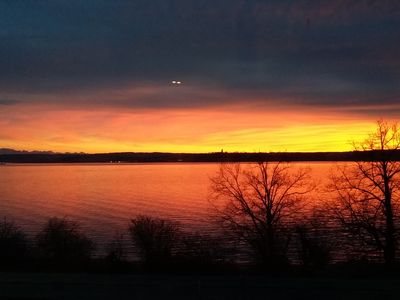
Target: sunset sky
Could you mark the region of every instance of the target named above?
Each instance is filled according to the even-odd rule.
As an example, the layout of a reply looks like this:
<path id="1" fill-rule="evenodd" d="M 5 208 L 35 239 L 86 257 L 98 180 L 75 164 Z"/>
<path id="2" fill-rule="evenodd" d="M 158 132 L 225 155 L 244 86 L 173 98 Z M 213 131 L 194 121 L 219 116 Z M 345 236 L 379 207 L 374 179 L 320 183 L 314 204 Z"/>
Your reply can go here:
<path id="1" fill-rule="evenodd" d="M 352 149 L 351 141 L 362 138 L 373 129 L 378 119 L 399 120 L 400 113 L 400 1 L 378 0 L 277 1 L 257 0 L 51 0 L 0 0 L 0 147 L 30 150 L 45 150 L 77 152 L 164 151 L 177 152 L 246 151 L 339 151 Z M 182 81 L 179 86 L 171 81 Z"/>

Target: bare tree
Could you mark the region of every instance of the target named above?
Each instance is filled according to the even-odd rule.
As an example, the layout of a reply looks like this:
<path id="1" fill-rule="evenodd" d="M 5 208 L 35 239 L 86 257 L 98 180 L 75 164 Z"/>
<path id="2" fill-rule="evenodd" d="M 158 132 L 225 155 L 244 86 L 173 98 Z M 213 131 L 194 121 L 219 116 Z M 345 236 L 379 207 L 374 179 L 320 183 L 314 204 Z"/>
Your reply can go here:
<path id="1" fill-rule="evenodd" d="M 307 169 L 293 167 L 288 163 L 275 163 L 262 162 L 255 164 L 222 164 L 216 176 L 211 179 L 211 201 L 223 223 L 231 229 L 242 239 L 252 247 L 263 263 L 276 262 L 278 257 L 282 257 L 285 253 L 282 244 L 282 230 L 294 219 L 295 211 L 300 209 L 304 202 L 304 196 L 313 189 Z"/>
<path id="2" fill-rule="evenodd" d="M 396 151 L 400 149 L 400 130 L 396 123 L 389 124 L 383 121 L 378 121 L 376 131 L 360 144 L 355 144 L 355 150 L 360 151 L 360 155 L 366 155 L 362 161 L 357 161 L 352 164 L 339 167 L 332 176 L 331 184 L 338 197 L 334 207 L 336 215 L 344 227 L 355 236 L 359 237 L 361 241 L 371 246 L 377 250 L 383 252 L 384 261 L 388 264 L 394 263 L 396 256 L 396 229 L 395 222 L 398 217 L 398 205 L 400 194 L 400 162 L 395 160 Z"/>

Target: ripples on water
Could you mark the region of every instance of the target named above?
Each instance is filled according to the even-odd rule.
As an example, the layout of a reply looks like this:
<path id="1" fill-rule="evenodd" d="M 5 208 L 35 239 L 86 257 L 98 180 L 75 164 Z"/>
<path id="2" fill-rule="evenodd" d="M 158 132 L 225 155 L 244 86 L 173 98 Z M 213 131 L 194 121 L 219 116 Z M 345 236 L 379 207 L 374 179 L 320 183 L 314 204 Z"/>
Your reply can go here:
<path id="1" fill-rule="evenodd" d="M 49 217 L 67 217 L 80 223 L 84 231 L 94 240 L 101 252 L 117 231 L 126 232 L 130 219 L 141 214 L 171 219 L 180 222 L 184 228 L 192 231 L 211 232 L 217 228 L 211 217 L 211 209 L 208 199 L 209 178 L 216 174 L 219 164 L 205 163 L 165 163 L 163 164 L 54 164 L 6 165 L 0 167 L 0 216 L 13 221 L 23 228 L 29 235 L 34 236 Z M 297 163 L 295 166 L 310 167 L 312 176 L 318 181 L 321 188 L 313 195 L 313 201 L 319 201 L 326 180 L 333 163 Z"/>

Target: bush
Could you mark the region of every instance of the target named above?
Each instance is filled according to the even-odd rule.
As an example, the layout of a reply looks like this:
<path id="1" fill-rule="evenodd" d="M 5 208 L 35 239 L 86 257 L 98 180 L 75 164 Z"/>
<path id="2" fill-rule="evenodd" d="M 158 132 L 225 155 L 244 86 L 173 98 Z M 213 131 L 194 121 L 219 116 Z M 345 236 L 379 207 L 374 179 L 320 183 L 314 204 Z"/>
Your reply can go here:
<path id="1" fill-rule="evenodd" d="M 193 266 L 209 267 L 230 262 L 233 260 L 235 251 L 226 238 L 221 236 L 213 236 L 205 234 L 195 233 L 185 233 L 181 240 L 181 248 L 179 251 L 180 258 L 185 262 L 189 263 Z"/>
<path id="2" fill-rule="evenodd" d="M 173 251 L 178 242 L 179 232 L 179 227 L 177 224 L 167 220 L 145 216 L 139 216 L 131 221 L 131 225 L 129 227 L 129 231 L 133 242 L 138 251 L 138 253 L 144 263 L 148 265 L 162 265 L 170 262 L 173 254 Z"/>
<path id="3" fill-rule="evenodd" d="M 81 262 L 90 259 L 94 246 L 93 242 L 83 233 L 80 230 L 78 223 L 69 220 L 65 218 L 50 218 L 47 222 L 37 237 L 37 244 L 40 255 L 44 258 L 59 263 L 66 263 Z"/>
<path id="4" fill-rule="evenodd" d="M 4 221 L 0 223 L 0 260 L 2 265 L 7 264 L 12 264 L 25 258 L 27 253 L 27 245 L 28 243 L 25 235 L 20 228 L 13 223 L 9 222 L 4 219 Z"/>

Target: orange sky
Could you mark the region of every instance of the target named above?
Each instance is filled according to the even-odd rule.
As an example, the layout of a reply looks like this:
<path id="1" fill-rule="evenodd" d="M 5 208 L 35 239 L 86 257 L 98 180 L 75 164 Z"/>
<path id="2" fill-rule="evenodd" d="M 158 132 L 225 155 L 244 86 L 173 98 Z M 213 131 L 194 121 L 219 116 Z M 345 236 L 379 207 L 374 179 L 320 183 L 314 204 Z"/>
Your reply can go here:
<path id="1" fill-rule="evenodd" d="M 102 152 L 137 151 L 150 152 L 154 151 L 167 152 L 210 152 L 223 150 L 228 152 L 239 151 L 256 151 L 343 151 L 352 149 L 351 141 L 362 139 L 374 129 L 376 119 L 337 110 L 323 109 L 307 110 L 303 107 L 292 107 L 286 110 L 281 107 L 265 109 L 250 108 L 246 110 L 238 106 L 191 109 L 123 109 L 106 107 L 86 108 L 67 108 L 51 105 L 26 105 L 3 106 L 0 110 L 0 146 L 23 150 L 50 150 L 62 152 Z"/>
<path id="2" fill-rule="evenodd" d="M 0 146 L 23 150 L 45 150 L 76 152 L 160 151 L 183 152 L 246 151 L 341 151 L 352 149 L 352 141 L 362 139 L 374 129 L 377 120 L 396 121 L 400 115 L 400 12 L 396 1 L 381 1 L 382 5 L 370 5 L 369 1 L 315 1 L 299 0 L 276 1 L 268 0 L 191 1 L 165 0 L 139 1 L 26 1 L 0 1 L 1 38 L 3 43 L 0 49 Z"/>

